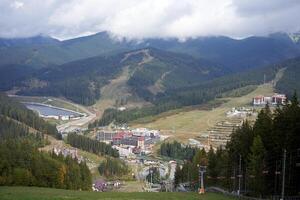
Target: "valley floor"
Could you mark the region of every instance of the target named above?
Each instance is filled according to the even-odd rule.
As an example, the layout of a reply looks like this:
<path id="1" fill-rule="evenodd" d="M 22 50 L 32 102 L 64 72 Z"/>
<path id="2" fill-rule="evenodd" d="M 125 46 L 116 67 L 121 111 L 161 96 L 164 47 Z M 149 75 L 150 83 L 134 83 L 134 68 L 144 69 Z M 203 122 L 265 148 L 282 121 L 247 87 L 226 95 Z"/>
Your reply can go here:
<path id="1" fill-rule="evenodd" d="M 176 192 L 170 193 L 155 193 L 137 192 L 128 193 L 120 192 L 101 192 L 103 193 L 95 192 L 77 191 L 58 189 L 45 188 L 31 187 L 0 187 L 0 194 L 1 200 L 54 200 L 52 199 L 59 200 L 69 199 L 84 200 L 94 200 L 98 199 L 115 200 L 159 200 L 163 199 L 174 200 L 179 200 L 183 199 L 192 200 L 229 200 L 234 198 L 221 195 L 221 194 L 208 193 L 204 195 L 200 195 L 196 193 L 180 193 Z"/>

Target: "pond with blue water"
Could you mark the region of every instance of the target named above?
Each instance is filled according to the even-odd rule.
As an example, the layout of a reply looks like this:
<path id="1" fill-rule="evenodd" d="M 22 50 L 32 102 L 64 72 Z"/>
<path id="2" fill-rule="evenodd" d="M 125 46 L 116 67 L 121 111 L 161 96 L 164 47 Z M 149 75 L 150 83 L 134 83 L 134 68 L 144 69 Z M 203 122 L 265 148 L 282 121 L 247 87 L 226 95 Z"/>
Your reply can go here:
<path id="1" fill-rule="evenodd" d="M 39 113 L 39 115 L 46 116 L 72 116 L 76 117 L 81 115 L 78 113 L 67 110 L 62 109 L 55 107 L 45 105 L 29 103 L 24 103 L 25 106 L 29 109 L 35 111 Z"/>

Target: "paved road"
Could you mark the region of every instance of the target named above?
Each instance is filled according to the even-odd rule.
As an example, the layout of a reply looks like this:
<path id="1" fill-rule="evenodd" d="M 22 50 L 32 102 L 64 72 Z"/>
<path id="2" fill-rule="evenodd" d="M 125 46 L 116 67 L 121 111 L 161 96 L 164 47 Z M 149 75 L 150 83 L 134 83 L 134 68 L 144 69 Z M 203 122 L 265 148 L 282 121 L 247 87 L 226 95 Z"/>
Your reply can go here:
<path id="1" fill-rule="evenodd" d="M 87 125 L 88 123 L 92 121 L 96 118 L 96 114 L 94 113 L 93 113 L 84 107 L 80 105 L 69 102 L 67 102 L 76 106 L 86 113 L 88 115 L 86 116 L 81 118 L 73 121 L 70 121 L 68 122 L 57 126 L 58 131 L 63 132 L 71 132 L 77 129 Z"/>

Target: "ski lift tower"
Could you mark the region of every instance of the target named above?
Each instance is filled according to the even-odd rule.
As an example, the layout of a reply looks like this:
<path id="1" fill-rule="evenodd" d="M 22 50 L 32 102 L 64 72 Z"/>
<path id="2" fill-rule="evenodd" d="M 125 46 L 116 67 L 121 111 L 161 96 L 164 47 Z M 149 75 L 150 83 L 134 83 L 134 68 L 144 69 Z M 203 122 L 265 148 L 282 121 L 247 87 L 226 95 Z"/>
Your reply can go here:
<path id="1" fill-rule="evenodd" d="M 198 169 L 199 167 L 199 186 L 200 184 L 199 190 L 199 194 L 203 194 L 205 193 L 204 184 L 204 174 L 206 171 L 206 166 L 202 166 L 198 164 L 197 165 Z"/>

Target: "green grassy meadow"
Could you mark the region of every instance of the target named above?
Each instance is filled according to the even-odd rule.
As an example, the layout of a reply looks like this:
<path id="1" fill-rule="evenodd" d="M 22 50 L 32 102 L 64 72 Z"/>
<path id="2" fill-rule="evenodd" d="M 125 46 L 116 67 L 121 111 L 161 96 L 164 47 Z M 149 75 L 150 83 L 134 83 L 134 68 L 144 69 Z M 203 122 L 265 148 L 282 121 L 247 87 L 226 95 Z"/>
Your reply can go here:
<path id="1" fill-rule="evenodd" d="M 144 192 L 136 193 L 112 192 L 102 192 L 104 193 L 95 192 L 77 191 L 58 189 L 43 188 L 33 187 L 8 187 L 0 187 L 0 199 L 3 200 L 67 200 L 115 200 L 197 200 L 229 200 L 234 198 L 221 195 L 220 194 L 208 193 L 204 195 L 200 195 L 196 193 L 176 193 L 178 192 L 170 193 L 148 193 Z"/>

